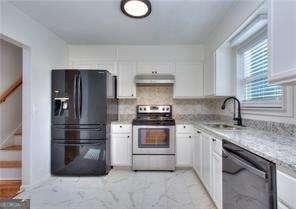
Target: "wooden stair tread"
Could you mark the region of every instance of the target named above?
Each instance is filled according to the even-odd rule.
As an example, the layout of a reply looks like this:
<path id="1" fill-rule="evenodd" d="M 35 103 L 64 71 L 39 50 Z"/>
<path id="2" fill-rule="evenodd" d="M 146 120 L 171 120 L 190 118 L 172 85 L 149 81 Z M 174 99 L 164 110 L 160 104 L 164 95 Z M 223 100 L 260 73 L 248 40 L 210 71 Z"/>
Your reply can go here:
<path id="1" fill-rule="evenodd" d="M 11 145 L 13 146 L 9 146 L 1 149 L 0 150 L 11 151 L 18 151 L 22 150 L 22 146 L 20 145 Z"/>
<path id="2" fill-rule="evenodd" d="M 17 168 L 21 167 L 22 162 L 20 161 L 0 161 L 0 168 Z"/>
<path id="3" fill-rule="evenodd" d="M 15 197 L 20 190 L 21 184 L 21 180 L 0 180 L 0 200 L 3 199 L 9 199 Z"/>
<path id="4" fill-rule="evenodd" d="M 1 189 L 2 187 L 11 186 L 21 186 L 21 180 L 0 180 L 0 185 Z"/>

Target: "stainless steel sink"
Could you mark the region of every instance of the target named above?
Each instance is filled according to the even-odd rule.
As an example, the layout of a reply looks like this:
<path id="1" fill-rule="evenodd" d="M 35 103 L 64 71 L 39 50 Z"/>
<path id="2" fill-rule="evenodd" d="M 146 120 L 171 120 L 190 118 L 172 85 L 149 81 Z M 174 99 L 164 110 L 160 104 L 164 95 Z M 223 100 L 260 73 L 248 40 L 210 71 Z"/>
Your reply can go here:
<path id="1" fill-rule="evenodd" d="M 220 123 L 222 124 L 218 123 L 220 124 L 206 124 L 209 126 L 213 128 L 227 130 L 241 130 L 242 128 L 242 127 L 231 125 Z"/>

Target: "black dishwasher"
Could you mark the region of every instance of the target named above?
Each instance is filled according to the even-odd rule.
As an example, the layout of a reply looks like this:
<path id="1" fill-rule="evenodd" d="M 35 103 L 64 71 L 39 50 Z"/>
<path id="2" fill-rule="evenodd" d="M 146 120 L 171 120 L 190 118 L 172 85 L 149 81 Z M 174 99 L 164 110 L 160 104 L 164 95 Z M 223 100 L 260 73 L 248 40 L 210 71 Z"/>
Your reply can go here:
<path id="1" fill-rule="evenodd" d="M 223 209 L 277 209 L 276 192 L 276 168 L 275 164 L 251 152 L 223 139 Z"/>

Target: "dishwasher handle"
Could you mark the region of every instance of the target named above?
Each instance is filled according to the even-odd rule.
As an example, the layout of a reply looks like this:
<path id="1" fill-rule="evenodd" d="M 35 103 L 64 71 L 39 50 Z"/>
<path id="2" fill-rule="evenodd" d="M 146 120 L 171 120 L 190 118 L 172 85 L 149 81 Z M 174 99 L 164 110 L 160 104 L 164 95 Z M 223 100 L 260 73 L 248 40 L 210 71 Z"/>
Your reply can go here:
<path id="1" fill-rule="evenodd" d="M 257 168 L 253 165 L 247 161 L 243 159 L 234 153 L 227 151 L 224 149 L 223 148 L 222 152 L 226 159 L 227 158 L 228 158 L 240 165 L 244 167 L 243 168 L 264 179 L 267 179 L 268 177 L 267 173 Z"/>

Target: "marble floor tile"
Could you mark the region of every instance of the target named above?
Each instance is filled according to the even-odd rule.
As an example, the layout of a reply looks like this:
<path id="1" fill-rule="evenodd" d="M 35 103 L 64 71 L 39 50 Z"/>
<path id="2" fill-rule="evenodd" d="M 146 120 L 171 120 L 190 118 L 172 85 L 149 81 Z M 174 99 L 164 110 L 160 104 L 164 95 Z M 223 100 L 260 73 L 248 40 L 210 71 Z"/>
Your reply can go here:
<path id="1" fill-rule="evenodd" d="M 31 201 L 31 209 L 216 209 L 208 194 L 199 180 L 192 170 L 178 170 L 174 172 L 136 172 L 125 170 L 112 170 L 107 176 L 97 177 L 82 177 L 78 178 L 68 177 L 52 177 L 42 184 L 21 193 L 15 198 L 29 198 Z"/>

